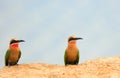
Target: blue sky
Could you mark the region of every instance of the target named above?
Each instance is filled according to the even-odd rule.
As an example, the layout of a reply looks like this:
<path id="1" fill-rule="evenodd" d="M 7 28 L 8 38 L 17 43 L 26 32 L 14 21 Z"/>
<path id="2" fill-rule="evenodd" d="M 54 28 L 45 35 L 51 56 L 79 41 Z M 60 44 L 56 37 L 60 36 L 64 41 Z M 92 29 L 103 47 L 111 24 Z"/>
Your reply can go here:
<path id="1" fill-rule="evenodd" d="M 77 43 L 78 47 L 80 50 L 80 62 L 78 63 L 82 63 L 89 60 L 102 57 L 116 56 L 120 56 L 120 48 L 119 50 L 120 44 L 120 4 L 119 6 L 120 1 L 118 0 L 101 0 L 97 1 L 93 0 L 61 0 L 29 0 L 0 0 L 0 44 L 0 67 L 2 68 L 4 65 L 4 56 L 9 46 L 9 42 L 11 38 L 16 38 L 23 39 L 27 42 L 21 43 L 20 46 L 22 53 L 21 59 L 19 61 L 20 64 L 37 63 L 46 63 L 53 64 L 64 65 L 63 56 L 64 56 L 64 52 L 67 46 L 67 38 L 72 35 L 83 38 L 83 40 L 79 40 Z"/>

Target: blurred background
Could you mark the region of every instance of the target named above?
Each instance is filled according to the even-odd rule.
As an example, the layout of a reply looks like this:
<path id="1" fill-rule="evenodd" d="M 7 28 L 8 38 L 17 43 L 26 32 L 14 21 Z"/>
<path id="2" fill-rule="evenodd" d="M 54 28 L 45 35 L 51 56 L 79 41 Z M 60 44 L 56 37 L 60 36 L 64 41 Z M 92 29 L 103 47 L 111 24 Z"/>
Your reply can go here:
<path id="1" fill-rule="evenodd" d="M 40 0 L 0 0 L 0 68 L 4 67 L 4 58 L 6 51 L 9 47 L 9 42 L 11 38 L 17 38 L 22 39 L 26 41 L 25 43 L 20 43 L 20 47 L 22 52 L 22 55 L 18 63 L 20 64 L 37 63 L 44 63 L 53 64 L 64 65 L 63 56 L 64 58 L 64 52 L 67 46 L 67 38 L 72 35 L 83 38 L 83 40 L 81 40 L 77 41 L 77 44 L 80 51 L 80 62 L 78 63 L 82 63 L 89 60 L 99 58 L 101 57 L 118 56 L 120 55 L 120 4 L 120 0 L 96 0 L 98 1 L 92 0 Z"/>

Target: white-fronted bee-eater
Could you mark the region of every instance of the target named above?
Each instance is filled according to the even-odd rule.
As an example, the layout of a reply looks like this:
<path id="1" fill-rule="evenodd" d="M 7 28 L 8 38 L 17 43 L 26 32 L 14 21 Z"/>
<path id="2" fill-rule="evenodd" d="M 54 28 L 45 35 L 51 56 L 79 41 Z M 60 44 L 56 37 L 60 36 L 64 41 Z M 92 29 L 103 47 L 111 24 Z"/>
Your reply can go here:
<path id="1" fill-rule="evenodd" d="M 24 40 L 12 39 L 11 40 L 9 46 L 9 48 L 6 53 L 5 56 L 5 66 L 9 66 L 16 65 L 18 62 L 21 56 L 21 51 L 19 47 L 19 43 L 22 42 L 24 42 Z"/>
<path id="2" fill-rule="evenodd" d="M 64 58 L 65 67 L 67 65 L 77 65 L 79 62 L 79 49 L 78 49 L 76 44 L 76 40 L 82 39 L 83 38 L 79 38 L 72 36 L 71 35 L 68 39 L 68 46 L 65 51 Z"/>

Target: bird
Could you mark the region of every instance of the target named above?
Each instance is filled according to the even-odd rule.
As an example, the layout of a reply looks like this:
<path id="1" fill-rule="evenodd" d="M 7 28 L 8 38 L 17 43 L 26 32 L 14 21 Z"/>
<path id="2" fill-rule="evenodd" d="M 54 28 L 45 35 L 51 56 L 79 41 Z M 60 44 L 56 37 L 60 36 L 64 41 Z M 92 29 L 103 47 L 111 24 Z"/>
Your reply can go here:
<path id="1" fill-rule="evenodd" d="M 68 39 L 68 45 L 65 51 L 64 56 L 64 62 L 65 66 L 70 65 L 77 65 L 79 61 L 79 49 L 77 48 L 76 41 L 77 40 L 83 39 L 84 38 L 79 38 L 74 36 L 70 36 Z"/>
<path id="2" fill-rule="evenodd" d="M 17 65 L 18 62 L 21 56 L 21 51 L 19 47 L 19 43 L 22 42 L 26 42 L 24 40 L 20 40 L 16 38 L 12 38 L 14 39 L 11 39 L 9 44 L 9 48 L 6 52 L 5 57 L 5 66 L 10 66 Z"/>

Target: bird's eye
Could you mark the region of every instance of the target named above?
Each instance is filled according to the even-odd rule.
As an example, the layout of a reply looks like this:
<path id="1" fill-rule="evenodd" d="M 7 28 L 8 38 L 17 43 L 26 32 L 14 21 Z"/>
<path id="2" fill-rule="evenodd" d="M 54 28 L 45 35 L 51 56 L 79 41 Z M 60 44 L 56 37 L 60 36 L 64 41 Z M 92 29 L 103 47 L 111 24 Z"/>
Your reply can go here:
<path id="1" fill-rule="evenodd" d="M 10 44 L 15 43 L 16 43 L 16 40 L 12 40 L 10 43 Z"/>
<path id="2" fill-rule="evenodd" d="M 70 41 L 74 39 L 75 38 L 69 38 L 68 42 L 69 41 Z"/>

